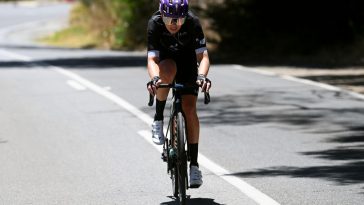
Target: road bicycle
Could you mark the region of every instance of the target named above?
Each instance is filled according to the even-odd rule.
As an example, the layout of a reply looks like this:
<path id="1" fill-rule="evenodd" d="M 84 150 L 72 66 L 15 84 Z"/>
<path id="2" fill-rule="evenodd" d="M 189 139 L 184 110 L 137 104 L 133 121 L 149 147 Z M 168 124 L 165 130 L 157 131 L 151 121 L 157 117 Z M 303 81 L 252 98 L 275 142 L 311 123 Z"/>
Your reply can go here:
<path id="1" fill-rule="evenodd" d="M 189 187 L 188 186 L 187 161 L 191 161 L 190 160 L 188 149 L 188 142 L 187 142 L 185 122 L 182 109 L 182 100 L 181 93 L 182 91 L 198 89 L 198 86 L 186 86 L 182 84 L 173 83 L 171 84 L 162 84 L 158 86 L 158 89 L 163 88 L 172 88 L 173 94 L 172 103 L 170 111 L 170 116 L 166 134 L 166 139 L 163 147 L 162 160 L 167 163 L 167 172 L 170 176 L 172 183 L 173 196 L 176 197 L 181 205 L 186 205 L 186 191 Z M 208 92 L 204 92 L 204 103 L 207 104 L 210 102 L 210 96 Z M 154 101 L 154 96 L 150 95 L 148 106 L 152 106 Z"/>

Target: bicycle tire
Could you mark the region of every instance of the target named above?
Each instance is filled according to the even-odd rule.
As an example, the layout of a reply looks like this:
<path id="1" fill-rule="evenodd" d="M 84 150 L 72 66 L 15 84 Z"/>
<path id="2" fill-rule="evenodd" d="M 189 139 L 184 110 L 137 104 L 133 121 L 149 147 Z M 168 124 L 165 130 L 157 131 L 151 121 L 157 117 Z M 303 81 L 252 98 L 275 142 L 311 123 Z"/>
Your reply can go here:
<path id="1" fill-rule="evenodd" d="M 168 142 L 168 141 L 166 142 L 167 146 L 167 151 L 168 155 L 167 159 L 168 165 L 168 171 L 169 171 L 172 182 L 172 186 L 173 196 L 177 198 L 178 196 L 178 176 L 176 163 L 176 159 L 172 158 L 173 157 L 169 155 L 171 149 L 174 149 L 174 147 L 169 147 Z M 171 134 L 171 139 L 173 139 L 172 135 L 172 131 Z M 174 143 L 170 142 L 170 146 L 171 145 Z"/>
<path id="2" fill-rule="evenodd" d="M 177 124 L 176 128 L 177 140 L 177 158 L 179 162 L 178 164 L 177 162 L 177 169 L 179 193 L 179 201 L 181 205 L 185 205 L 186 204 L 186 200 L 187 178 L 187 156 L 185 146 L 186 146 L 186 142 L 184 124 L 184 120 L 183 116 L 181 112 L 177 112 Z"/>
<path id="3" fill-rule="evenodd" d="M 171 174 L 171 175 L 172 184 L 173 196 L 177 198 L 179 196 L 179 192 L 178 177 L 177 166 L 174 167 L 170 170 Z"/>
<path id="4" fill-rule="evenodd" d="M 172 182 L 172 188 L 173 196 L 178 199 L 179 193 L 178 172 L 177 161 L 177 159 L 175 155 L 173 156 L 170 155 L 170 152 L 173 148 L 176 152 L 177 148 L 177 125 L 177 120 L 176 116 L 173 116 L 169 126 L 171 129 L 170 136 L 170 140 L 168 150 L 168 163 L 169 163 L 168 167 L 170 174 L 170 175 Z"/>

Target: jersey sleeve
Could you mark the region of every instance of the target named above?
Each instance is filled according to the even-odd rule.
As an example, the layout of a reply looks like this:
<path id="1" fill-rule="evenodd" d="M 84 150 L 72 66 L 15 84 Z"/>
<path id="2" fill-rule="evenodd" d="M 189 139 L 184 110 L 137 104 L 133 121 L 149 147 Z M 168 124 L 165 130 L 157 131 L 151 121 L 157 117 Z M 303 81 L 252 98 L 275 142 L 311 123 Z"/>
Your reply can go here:
<path id="1" fill-rule="evenodd" d="M 148 23 L 147 34 L 147 39 L 148 49 L 147 47 L 148 53 L 148 57 L 159 57 L 160 49 L 158 41 L 160 35 L 157 29 L 157 25 L 155 21 L 151 18 Z"/>
<path id="2" fill-rule="evenodd" d="M 198 54 L 202 53 L 207 50 L 206 41 L 202 27 L 198 18 L 196 17 L 194 18 L 194 22 L 195 40 L 195 50 L 196 54 Z"/>

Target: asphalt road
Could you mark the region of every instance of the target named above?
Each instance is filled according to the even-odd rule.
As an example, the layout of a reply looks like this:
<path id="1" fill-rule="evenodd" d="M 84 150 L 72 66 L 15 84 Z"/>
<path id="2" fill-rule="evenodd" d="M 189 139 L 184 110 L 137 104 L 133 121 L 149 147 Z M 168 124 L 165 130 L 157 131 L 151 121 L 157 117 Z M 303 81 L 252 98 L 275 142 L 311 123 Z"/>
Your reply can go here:
<path id="1" fill-rule="evenodd" d="M 166 173 L 166 166 L 160 159 L 160 153 L 151 143 L 148 134 L 153 109 L 147 106 L 148 97 L 145 85 L 148 79 L 146 70 L 144 53 L 119 52 L 54 48 L 39 46 L 30 41 L 35 32 L 39 34 L 39 27 L 29 25 L 55 25 L 47 22 L 63 22 L 67 17 L 69 5 L 46 5 L 31 7 L 17 7 L 8 4 L 0 6 L 0 188 L 0 204 L 172 204 L 176 204 L 172 196 L 171 183 Z M 200 96 L 198 104 L 201 123 L 200 159 L 204 183 L 200 189 L 188 190 L 189 204 L 208 205 L 219 204 L 238 205 L 253 204 L 322 205 L 343 204 L 358 205 L 364 202 L 364 102 L 362 98 L 338 89 L 304 83 L 298 80 L 263 74 L 242 66 L 232 65 L 212 65 L 210 75 L 213 82 L 211 105 L 204 105 Z"/>

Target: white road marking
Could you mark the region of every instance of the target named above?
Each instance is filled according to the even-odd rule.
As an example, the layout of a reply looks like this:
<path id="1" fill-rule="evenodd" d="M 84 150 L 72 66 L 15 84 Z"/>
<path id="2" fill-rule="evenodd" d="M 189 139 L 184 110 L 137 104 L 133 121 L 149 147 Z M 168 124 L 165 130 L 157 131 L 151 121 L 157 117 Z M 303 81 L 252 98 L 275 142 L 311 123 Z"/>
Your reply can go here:
<path id="1" fill-rule="evenodd" d="M 105 86 L 104 89 L 110 91 L 112 88 L 109 86 Z"/>
<path id="2" fill-rule="evenodd" d="M 151 133 L 150 129 L 149 131 L 147 130 L 141 130 L 137 132 L 139 133 L 138 134 L 141 136 L 154 147 L 155 147 L 161 154 L 163 150 L 162 147 L 164 146 L 154 144 L 152 140 Z"/>
<path id="3" fill-rule="evenodd" d="M 150 116 L 143 112 L 138 109 L 128 102 L 116 95 L 93 83 L 82 77 L 78 75 L 77 74 L 59 67 L 54 66 L 50 66 L 53 70 L 72 79 L 76 81 L 87 88 L 108 99 L 125 109 L 150 126 L 152 124 L 153 120 Z"/>
<path id="4" fill-rule="evenodd" d="M 232 185 L 259 204 L 262 205 L 280 205 L 276 201 L 252 186 L 241 179 L 237 177 L 231 175 L 231 172 L 223 168 L 212 161 L 200 153 L 199 154 L 199 159 L 200 164 L 210 171 L 223 179 Z M 55 71 L 76 81 L 85 87 L 106 98 L 128 111 L 144 122 L 149 126 L 151 125 L 153 120 L 150 116 L 136 108 L 128 102 L 116 95 L 112 93 L 84 78 L 74 73 L 59 67 L 53 66 L 48 66 Z M 10 57 L 18 59 L 18 60 L 31 61 L 30 57 L 20 55 L 6 51 L 2 53 Z M 161 146 L 157 147 L 151 140 L 150 131 L 141 131 L 137 132 L 144 137 L 147 141 L 155 146 L 161 153 Z"/>
<path id="5" fill-rule="evenodd" d="M 26 62 L 30 62 L 32 59 L 29 57 L 21 55 L 11 52 L 7 51 L 3 49 L 0 49 L 0 55 L 11 58 L 24 61 Z"/>
<path id="6" fill-rule="evenodd" d="M 87 89 L 86 87 L 73 80 L 68 80 L 67 83 L 68 85 L 75 89 L 79 91 L 82 91 Z"/>
<path id="7" fill-rule="evenodd" d="M 349 92 L 352 96 L 360 99 L 364 100 L 364 95 L 359 93 L 353 92 Z"/>
<path id="8" fill-rule="evenodd" d="M 295 77 L 286 75 L 282 75 L 276 74 L 272 72 L 260 70 L 243 66 L 241 65 L 235 65 L 234 64 L 233 69 L 246 71 L 248 72 L 252 72 L 264 75 L 271 76 L 277 76 L 283 79 L 291 81 L 298 82 L 303 84 L 310 85 L 326 89 L 332 91 L 339 92 L 343 92 L 347 93 L 352 96 L 356 98 L 364 100 L 364 95 L 362 94 L 346 90 L 343 89 L 338 87 L 322 83 L 309 80 Z"/>
<path id="9" fill-rule="evenodd" d="M 10 32 L 11 31 L 23 28 L 24 27 L 32 26 L 37 25 L 35 24 L 40 22 L 38 21 L 34 22 L 29 22 L 22 24 L 18 24 L 10 26 L 4 27 L 5 28 L 0 28 L 0 36 L 1 36 Z M 11 55 L 15 54 L 14 53 L 10 53 L 10 56 Z M 8 52 L 4 50 L 1 50 L 6 52 L 8 53 L 10 52 Z M 23 57 L 25 57 L 24 55 Z"/>
<path id="10" fill-rule="evenodd" d="M 342 89 L 338 87 L 333 86 L 326 84 L 313 81 L 305 79 L 298 78 L 291 76 L 286 75 L 282 75 L 281 78 L 292 81 L 315 86 L 323 88 L 328 90 L 335 91 L 341 91 Z"/>
<path id="11" fill-rule="evenodd" d="M 204 167 L 227 182 L 232 185 L 247 196 L 252 199 L 256 202 L 261 205 L 278 205 L 280 204 L 273 199 L 260 191 L 243 180 L 237 177 L 233 176 L 231 172 L 225 169 L 212 161 L 203 155 L 204 154 L 199 153 L 198 158 L 199 156 L 199 165 L 203 166 Z M 156 145 L 152 142 L 151 133 L 150 131 L 143 130 L 138 132 L 139 136 L 140 135 L 147 141 L 151 144 L 161 153 L 162 153 L 162 146 L 160 145 Z"/>
<path id="12" fill-rule="evenodd" d="M 233 69 L 240 70 L 248 71 L 258 73 L 264 75 L 272 76 L 276 76 L 276 74 L 272 72 L 268 71 L 255 69 L 246 67 L 241 65 L 233 65 Z"/>

